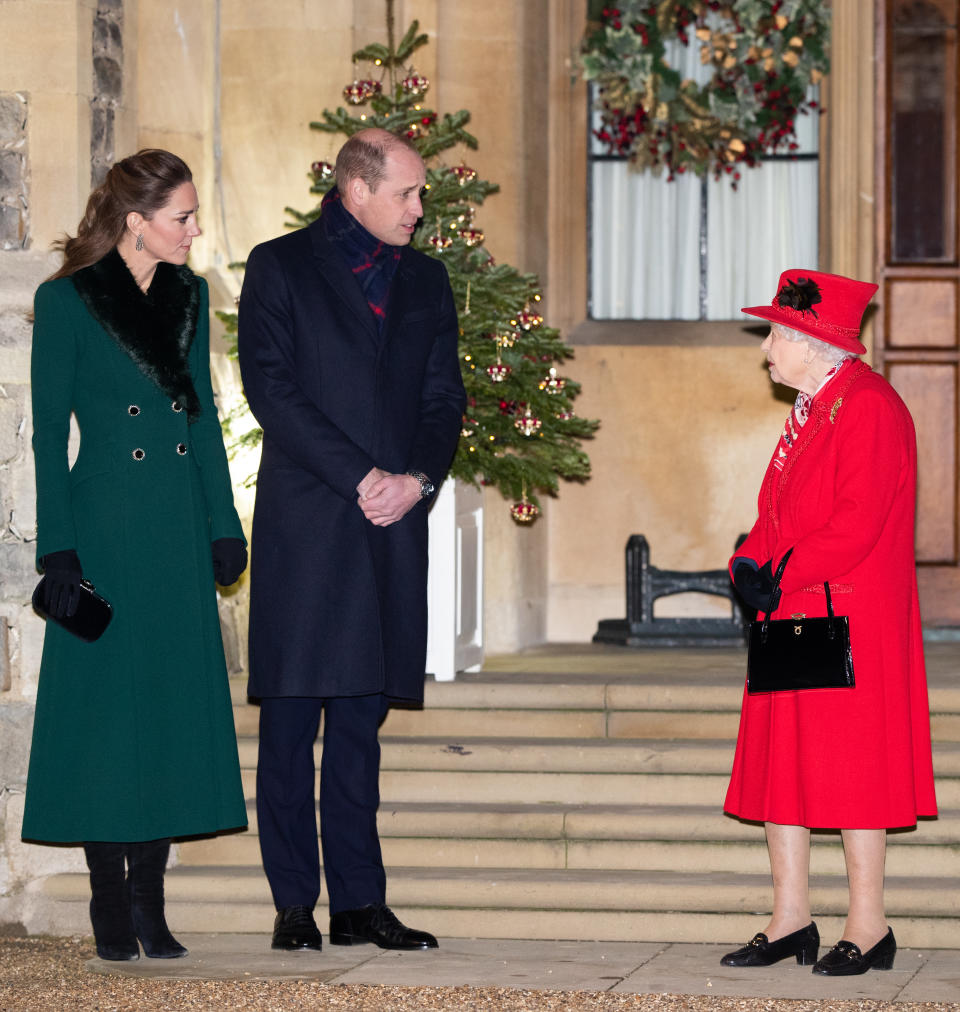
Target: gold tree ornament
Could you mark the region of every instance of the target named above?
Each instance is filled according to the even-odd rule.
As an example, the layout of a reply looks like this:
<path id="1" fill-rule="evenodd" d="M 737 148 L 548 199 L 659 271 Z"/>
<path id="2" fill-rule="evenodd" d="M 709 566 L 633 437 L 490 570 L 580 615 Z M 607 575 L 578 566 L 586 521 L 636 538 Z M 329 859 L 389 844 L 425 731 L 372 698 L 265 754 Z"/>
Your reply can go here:
<path id="1" fill-rule="evenodd" d="M 521 501 L 514 503 L 511 509 L 511 515 L 516 522 L 523 524 L 529 523 L 536 519 L 540 512 L 537 506 L 528 500 L 526 488 L 524 483 L 522 494 Z"/>

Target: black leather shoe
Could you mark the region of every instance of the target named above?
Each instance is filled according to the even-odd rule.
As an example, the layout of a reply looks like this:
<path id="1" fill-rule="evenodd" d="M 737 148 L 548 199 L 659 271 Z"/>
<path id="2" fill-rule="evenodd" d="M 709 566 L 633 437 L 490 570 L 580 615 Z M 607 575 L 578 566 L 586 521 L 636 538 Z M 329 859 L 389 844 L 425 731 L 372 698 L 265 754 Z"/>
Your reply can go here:
<path id="1" fill-rule="evenodd" d="M 429 933 L 408 928 L 402 924 L 388 906 L 381 904 L 371 904 L 357 910 L 345 911 L 330 915 L 330 943 L 337 945 L 351 945 L 371 942 L 384 949 L 421 950 L 438 947 L 437 939 Z"/>
<path id="2" fill-rule="evenodd" d="M 864 954 L 856 944 L 846 940 L 841 940 L 821 959 L 813 967 L 813 973 L 821 975 L 834 976 L 863 974 L 872 968 L 883 970 L 892 970 L 897 947 L 892 929 L 888 928 L 887 934 L 874 946 Z"/>
<path id="3" fill-rule="evenodd" d="M 721 965 L 738 967 L 761 966 L 768 966 L 791 956 L 795 957 L 798 965 L 810 965 L 816 962 L 820 943 L 819 933 L 815 921 L 803 928 L 770 943 L 765 933 L 757 933 L 749 943 L 737 950 L 727 954 L 721 958 Z"/>
<path id="4" fill-rule="evenodd" d="M 322 951 L 322 937 L 313 917 L 312 908 L 304 905 L 297 905 L 280 909 L 276 915 L 271 948 L 285 950 L 302 950 L 307 949 Z"/>

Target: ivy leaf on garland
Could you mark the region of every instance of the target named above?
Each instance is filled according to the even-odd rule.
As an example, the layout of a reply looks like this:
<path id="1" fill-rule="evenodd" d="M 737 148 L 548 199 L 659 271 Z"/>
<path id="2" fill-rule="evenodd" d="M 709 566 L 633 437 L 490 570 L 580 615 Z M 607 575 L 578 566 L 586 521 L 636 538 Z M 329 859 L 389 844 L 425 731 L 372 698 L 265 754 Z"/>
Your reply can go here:
<path id="1" fill-rule="evenodd" d="M 763 154 L 797 151 L 796 126 L 798 117 L 818 108 L 806 95 L 828 70 L 829 11 L 824 0 L 624 0 L 614 4 L 591 0 L 589 25 L 582 44 L 582 77 L 597 84 L 596 106 L 602 123 L 594 133 L 610 153 L 627 156 L 637 169 L 666 170 L 668 180 L 688 171 L 697 175 L 730 176 L 735 188 L 742 166 L 755 167 Z M 701 63 L 712 68 L 712 76 L 705 85 L 685 78 L 667 62 L 667 44 L 674 41 L 685 46 L 699 45 Z"/>

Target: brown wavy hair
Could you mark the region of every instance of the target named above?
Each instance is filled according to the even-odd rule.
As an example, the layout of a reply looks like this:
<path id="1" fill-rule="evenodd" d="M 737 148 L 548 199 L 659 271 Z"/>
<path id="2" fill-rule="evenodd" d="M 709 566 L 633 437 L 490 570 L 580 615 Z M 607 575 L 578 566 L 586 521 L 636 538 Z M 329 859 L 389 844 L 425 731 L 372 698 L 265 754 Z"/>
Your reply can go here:
<path id="1" fill-rule="evenodd" d="M 66 277 L 100 260 L 116 246 L 123 234 L 128 213 L 135 211 L 149 219 L 166 204 L 173 190 L 184 183 L 192 181 L 192 173 L 184 161 L 170 152 L 160 149 L 144 149 L 115 163 L 102 183 L 89 196 L 84 216 L 78 226 L 76 237 L 67 236 L 54 244 L 54 248 L 64 250 L 64 263 L 50 278 Z"/>

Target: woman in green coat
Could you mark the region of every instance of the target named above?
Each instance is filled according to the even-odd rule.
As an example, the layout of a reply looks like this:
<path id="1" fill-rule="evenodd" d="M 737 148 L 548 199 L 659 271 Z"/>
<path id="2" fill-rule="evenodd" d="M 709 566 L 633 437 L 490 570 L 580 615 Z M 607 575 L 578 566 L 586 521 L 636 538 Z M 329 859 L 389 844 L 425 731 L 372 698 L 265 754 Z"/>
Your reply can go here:
<path id="1" fill-rule="evenodd" d="M 169 152 L 148 149 L 118 162 L 91 196 L 76 237 L 64 241 L 64 266 L 36 292 L 32 361 L 33 435 L 37 491 L 38 561 L 44 572 L 44 611 L 54 619 L 76 612 L 82 577 L 113 605 L 113 619 L 100 639 L 86 643 L 50 620 L 45 631 L 22 837 L 47 842 L 82 842 L 91 874 L 91 919 L 101 959 L 135 959 L 141 943 L 147 956 L 169 958 L 187 952 L 166 929 L 162 880 L 172 837 L 210 833 L 247 824 L 214 583 L 233 584 L 246 566 L 245 542 L 234 504 L 209 371 L 208 297 L 206 284 L 185 265 L 197 227 L 197 196 L 188 166 Z M 74 465 L 68 466 L 67 447 L 71 413 L 77 418 L 82 442 Z"/>

